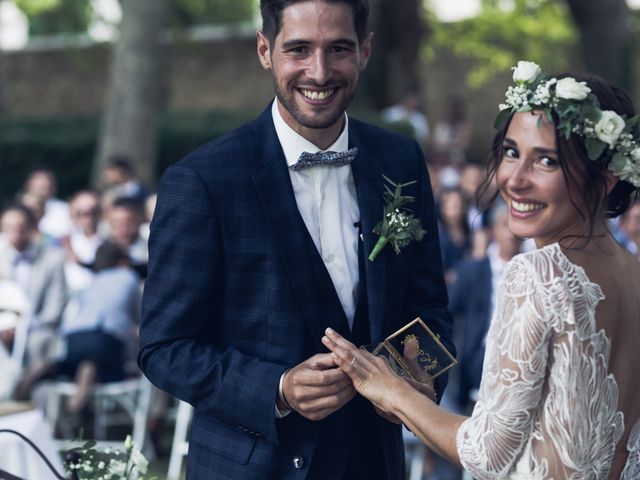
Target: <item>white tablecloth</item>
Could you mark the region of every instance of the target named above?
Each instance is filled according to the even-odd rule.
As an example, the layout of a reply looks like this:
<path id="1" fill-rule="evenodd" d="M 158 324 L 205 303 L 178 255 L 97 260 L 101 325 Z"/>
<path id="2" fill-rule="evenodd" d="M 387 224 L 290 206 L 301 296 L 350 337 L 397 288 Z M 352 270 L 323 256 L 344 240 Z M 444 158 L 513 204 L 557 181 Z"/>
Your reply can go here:
<path id="1" fill-rule="evenodd" d="M 0 469 L 27 480 L 47 480 L 56 478 L 40 457 L 29 445 L 16 435 L 7 433 L 0 433 Z M 20 432 L 38 446 L 60 475 L 64 475 L 62 463 L 53 440 L 52 429 L 39 410 L 31 410 L 24 412 L 0 416 L 0 429 L 10 429 Z"/>

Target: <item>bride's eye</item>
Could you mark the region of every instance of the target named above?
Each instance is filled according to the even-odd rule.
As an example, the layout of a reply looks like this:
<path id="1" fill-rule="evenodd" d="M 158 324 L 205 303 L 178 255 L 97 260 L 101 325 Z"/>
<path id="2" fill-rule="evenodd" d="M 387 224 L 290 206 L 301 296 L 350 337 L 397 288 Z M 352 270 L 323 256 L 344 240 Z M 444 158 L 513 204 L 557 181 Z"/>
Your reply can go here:
<path id="1" fill-rule="evenodd" d="M 512 147 L 507 145 L 503 145 L 503 156 L 505 156 L 511 158 L 517 158 L 518 154 L 517 150 L 516 149 Z"/>
<path id="2" fill-rule="evenodd" d="M 540 164 L 547 168 L 553 168 L 559 165 L 559 163 L 556 159 L 549 157 L 542 157 L 540 160 Z"/>

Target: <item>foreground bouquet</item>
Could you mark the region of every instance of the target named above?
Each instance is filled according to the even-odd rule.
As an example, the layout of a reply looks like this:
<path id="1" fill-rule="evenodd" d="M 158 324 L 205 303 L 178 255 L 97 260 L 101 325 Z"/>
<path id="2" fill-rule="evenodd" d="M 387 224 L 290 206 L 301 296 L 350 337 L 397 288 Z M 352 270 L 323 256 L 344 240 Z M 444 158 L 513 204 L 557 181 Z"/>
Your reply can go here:
<path id="1" fill-rule="evenodd" d="M 133 443 L 129 434 L 124 441 L 124 450 L 114 449 L 97 450 L 95 441 L 88 441 L 82 446 L 67 451 L 65 466 L 70 477 L 85 480 L 145 480 L 140 476 L 146 474 L 148 469 L 148 461 L 137 447 Z M 147 480 L 153 480 L 157 477 L 152 477 Z"/>

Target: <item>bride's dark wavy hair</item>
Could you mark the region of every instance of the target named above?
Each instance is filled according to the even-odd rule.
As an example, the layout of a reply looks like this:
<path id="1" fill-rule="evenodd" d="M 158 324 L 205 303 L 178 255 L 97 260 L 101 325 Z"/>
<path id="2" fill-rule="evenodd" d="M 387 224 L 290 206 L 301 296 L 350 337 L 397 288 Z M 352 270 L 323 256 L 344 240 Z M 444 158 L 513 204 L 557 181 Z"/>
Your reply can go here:
<path id="1" fill-rule="evenodd" d="M 607 195 L 607 179 L 606 175 L 609 159 L 603 156 L 596 160 L 590 160 L 587 155 L 584 137 L 573 133 L 568 140 L 556 130 L 556 141 L 560 165 L 571 201 L 588 225 L 587 241 L 593 236 L 594 224 L 604 206 L 605 218 L 614 218 L 626 212 L 633 200 L 638 199 L 638 189 L 629 182 L 620 179 Z M 561 79 L 569 76 L 580 82 L 585 82 L 599 101 L 601 110 L 612 110 L 628 119 L 635 116 L 635 110 L 628 94 L 622 89 L 613 85 L 598 77 L 580 74 L 563 73 L 554 78 Z M 487 210 L 499 193 L 495 189 L 494 182 L 497 170 L 502 160 L 504 139 L 511 121 L 511 118 L 494 136 L 491 150 L 488 156 L 485 177 L 478 189 L 477 196 L 478 203 L 483 210 Z M 582 202 L 576 202 L 572 195 L 572 191 L 578 191 Z M 640 138 L 640 130 L 637 124 L 632 133 L 636 138 Z M 555 112 L 553 112 L 554 124 L 558 119 Z"/>

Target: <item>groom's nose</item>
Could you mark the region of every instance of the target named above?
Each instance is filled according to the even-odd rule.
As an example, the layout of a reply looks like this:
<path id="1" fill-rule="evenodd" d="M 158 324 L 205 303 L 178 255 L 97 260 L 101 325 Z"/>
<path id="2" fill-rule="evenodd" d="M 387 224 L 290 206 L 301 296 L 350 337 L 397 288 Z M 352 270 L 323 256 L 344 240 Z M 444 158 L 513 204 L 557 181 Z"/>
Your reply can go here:
<path id="1" fill-rule="evenodd" d="M 325 52 L 321 50 L 317 50 L 312 56 L 306 73 L 308 77 L 319 85 L 324 85 L 329 79 L 331 75 L 331 69 L 329 61 Z"/>

